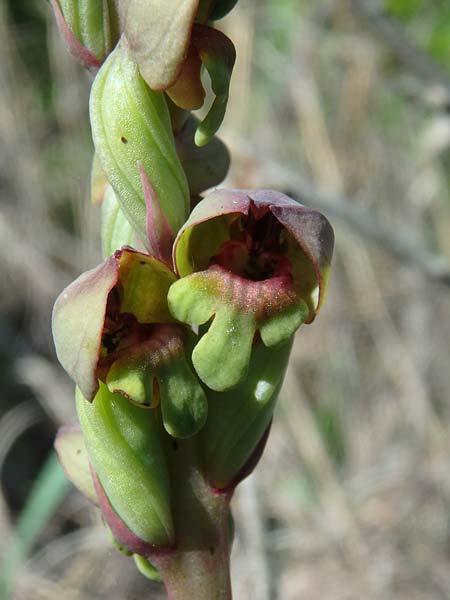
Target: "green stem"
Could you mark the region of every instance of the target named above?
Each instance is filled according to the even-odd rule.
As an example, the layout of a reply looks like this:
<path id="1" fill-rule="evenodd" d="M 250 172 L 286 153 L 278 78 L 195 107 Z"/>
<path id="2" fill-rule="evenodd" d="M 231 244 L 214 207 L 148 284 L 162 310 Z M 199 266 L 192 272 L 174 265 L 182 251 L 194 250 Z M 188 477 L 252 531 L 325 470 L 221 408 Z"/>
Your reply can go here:
<path id="1" fill-rule="evenodd" d="M 198 448 L 192 440 L 175 440 L 170 451 L 171 461 L 172 481 L 177 483 L 173 491 L 174 503 L 173 510 L 177 540 L 177 550 L 169 554 L 150 557 L 152 563 L 158 568 L 167 590 L 169 600 L 231 600 L 231 587 L 229 569 L 230 546 L 228 528 L 230 494 L 215 493 L 206 482 L 201 472 L 201 463 Z"/>

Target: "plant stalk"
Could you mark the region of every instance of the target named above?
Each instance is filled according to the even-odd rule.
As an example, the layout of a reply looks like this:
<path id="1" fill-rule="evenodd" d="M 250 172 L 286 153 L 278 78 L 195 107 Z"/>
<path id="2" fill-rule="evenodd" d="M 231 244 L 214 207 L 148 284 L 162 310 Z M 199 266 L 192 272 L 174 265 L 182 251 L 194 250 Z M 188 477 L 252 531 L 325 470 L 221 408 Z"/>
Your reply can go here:
<path id="1" fill-rule="evenodd" d="M 165 584 L 169 600 L 231 600 L 229 522 L 231 493 L 221 493 L 213 490 L 205 480 L 201 468 L 201 456 L 197 437 L 186 440 L 171 440 L 170 457 L 171 480 L 176 482 L 176 489 L 172 490 L 174 503 L 173 512 L 177 537 L 177 545 L 173 552 L 151 556 L 150 561 L 157 567 Z"/>

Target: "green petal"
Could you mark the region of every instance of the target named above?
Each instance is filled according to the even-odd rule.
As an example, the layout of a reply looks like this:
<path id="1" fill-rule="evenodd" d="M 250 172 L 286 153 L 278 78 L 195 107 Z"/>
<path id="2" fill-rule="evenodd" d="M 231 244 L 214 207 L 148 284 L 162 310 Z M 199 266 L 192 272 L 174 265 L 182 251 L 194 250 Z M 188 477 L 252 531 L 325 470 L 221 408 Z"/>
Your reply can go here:
<path id="1" fill-rule="evenodd" d="M 207 293 L 202 284 L 202 278 L 194 275 L 190 277 L 183 278 L 178 280 L 170 287 L 167 298 L 169 309 L 173 316 L 180 321 L 192 325 L 201 325 L 205 323 L 214 315 L 215 309 L 215 299 L 211 294 Z"/>
<path id="2" fill-rule="evenodd" d="M 308 306 L 303 300 L 299 299 L 297 303 L 281 312 L 277 313 L 261 324 L 259 328 L 262 340 L 266 346 L 271 347 L 276 345 L 289 339 L 307 319 L 310 313 Z"/>
<path id="3" fill-rule="evenodd" d="M 215 317 L 208 331 L 199 341 L 192 354 L 192 362 L 200 378 L 213 390 L 222 391 L 235 386 L 247 373 L 255 330 L 255 323 L 252 317 L 246 314 L 241 314 L 229 308 L 220 308 L 216 313 Z"/>
<path id="4" fill-rule="evenodd" d="M 212 323 L 195 347 L 192 354 L 192 363 L 201 380 L 210 388 L 217 391 L 224 391 L 238 384 L 247 374 L 255 333 L 259 330 L 264 344 L 273 347 L 289 339 L 309 315 L 309 310 L 305 302 L 297 297 L 292 287 L 292 282 L 286 281 L 281 284 L 278 279 L 259 281 L 252 281 L 236 275 L 217 265 L 212 265 L 209 269 L 183 277 L 171 286 L 168 296 L 169 309 L 175 318 L 182 322 L 195 326 L 203 325 L 213 317 Z"/>
<path id="5" fill-rule="evenodd" d="M 137 361 L 129 360 L 125 359 L 115 361 L 108 372 L 106 379 L 106 384 L 109 390 L 113 393 L 119 393 L 123 395 L 128 399 L 136 403 L 144 406 L 153 407 L 153 379 L 150 374 L 148 368 L 143 359 Z"/>
<path id="6" fill-rule="evenodd" d="M 137 568 L 141 574 L 150 580 L 158 583 L 162 583 L 162 578 L 158 570 L 145 558 L 137 554 L 133 554 L 133 558 Z"/>
<path id="7" fill-rule="evenodd" d="M 148 340 L 121 352 L 121 357 L 112 364 L 106 378 L 108 389 L 112 392 L 120 393 L 132 402 L 149 407 L 156 407 L 160 399 L 164 426 L 170 435 L 180 438 L 187 438 L 198 432 L 204 425 L 207 414 L 207 404 L 203 389 L 186 361 L 185 350 L 186 334 L 180 325 L 161 325 L 155 327 Z M 156 388 L 160 392 L 154 394 Z"/>

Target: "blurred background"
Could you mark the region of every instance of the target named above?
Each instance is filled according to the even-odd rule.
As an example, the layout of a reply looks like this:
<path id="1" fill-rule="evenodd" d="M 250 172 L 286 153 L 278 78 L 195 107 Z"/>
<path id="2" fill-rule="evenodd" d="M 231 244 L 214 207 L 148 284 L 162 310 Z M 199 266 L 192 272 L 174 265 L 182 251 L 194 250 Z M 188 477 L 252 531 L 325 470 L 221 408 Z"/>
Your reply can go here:
<path id="1" fill-rule="evenodd" d="M 242 0 L 220 26 L 233 40 L 239 51 L 226 121 L 220 133 L 232 151 L 233 163 L 226 185 L 238 187 L 275 187 L 324 212 L 334 225 L 337 245 L 327 300 L 317 322 L 300 330 L 264 458 L 255 474 L 238 489 L 234 502 L 237 534 L 233 552 L 233 577 L 236 600 L 387 600 L 437 600 L 450 598 L 450 210 L 450 4 L 443 0 Z M 48 4 L 42 0 L 0 0 L 0 476 L 0 598 L 27 600 L 131 600 L 143 597 L 164 598 L 159 586 L 147 583 L 124 556 L 111 549 L 97 513 L 63 477 L 51 448 L 57 426 L 74 421 L 73 386 L 56 362 L 50 334 L 50 313 L 55 297 L 77 274 L 99 262 L 98 209 L 87 201 L 92 150 L 87 111 L 90 78 L 64 50 Z"/>

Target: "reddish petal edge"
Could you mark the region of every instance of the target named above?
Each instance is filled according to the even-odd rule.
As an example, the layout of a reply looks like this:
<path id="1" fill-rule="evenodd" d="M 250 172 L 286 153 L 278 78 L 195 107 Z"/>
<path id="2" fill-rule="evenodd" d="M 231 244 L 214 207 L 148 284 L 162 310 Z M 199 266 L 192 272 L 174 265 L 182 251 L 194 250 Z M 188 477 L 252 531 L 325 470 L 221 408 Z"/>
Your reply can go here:
<path id="1" fill-rule="evenodd" d="M 260 190 L 235 190 L 217 189 L 207 196 L 196 206 L 176 237 L 173 248 L 173 257 L 174 267 L 180 276 L 188 273 L 180 273 L 177 267 L 177 251 L 179 242 L 186 231 L 210 219 L 235 213 L 248 214 L 251 206 L 264 212 L 270 210 L 274 216 L 293 237 L 301 249 L 311 261 L 316 274 L 319 287 L 319 298 L 315 313 L 317 313 L 323 301 L 327 280 L 327 271 L 330 265 L 334 244 L 334 234 L 331 225 L 322 213 L 314 209 L 306 207 L 295 200 L 280 192 L 266 189 Z"/>
<path id="2" fill-rule="evenodd" d="M 139 538 L 127 527 L 116 513 L 111 505 L 107 496 L 96 474 L 91 465 L 91 472 L 101 511 L 114 537 L 125 547 L 132 552 L 147 558 L 161 557 L 172 554 L 175 550 L 175 546 L 171 547 L 162 547 L 153 545 Z"/>
<path id="3" fill-rule="evenodd" d="M 61 9 L 57 0 L 50 0 L 58 26 L 66 42 L 68 49 L 73 56 L 79 60 L 84 67 L 94 74 L 98 71 L 102 63 L 102 62 L 93 55 L 86 47 L 81 44 L 68 27 Z"/>

